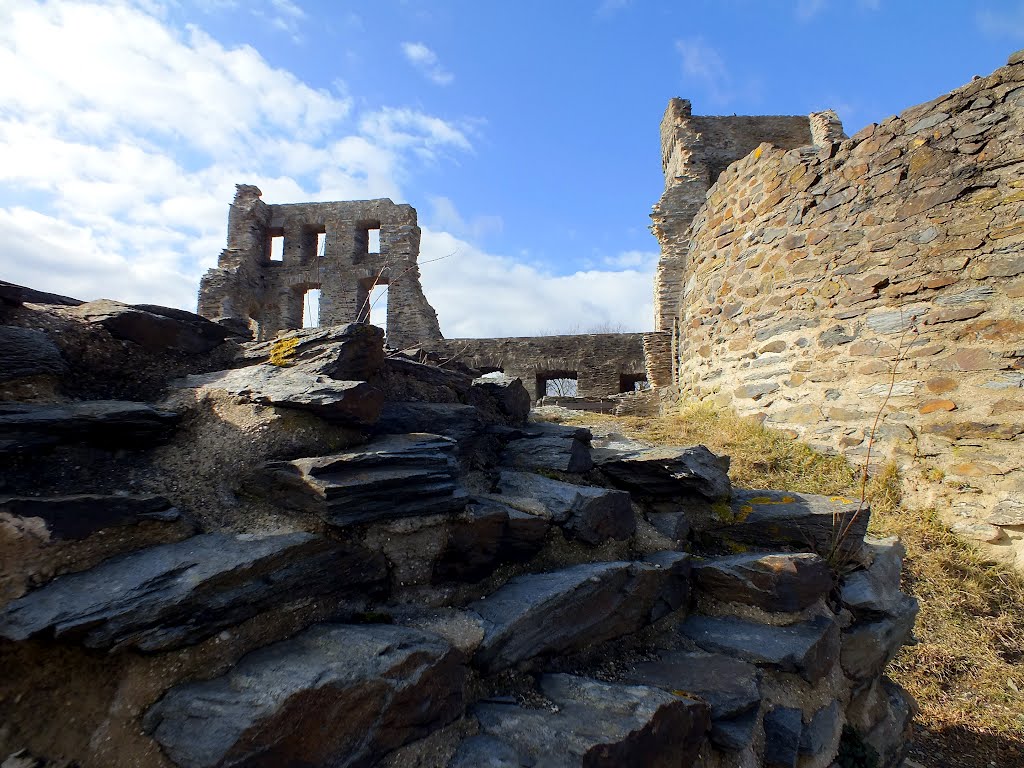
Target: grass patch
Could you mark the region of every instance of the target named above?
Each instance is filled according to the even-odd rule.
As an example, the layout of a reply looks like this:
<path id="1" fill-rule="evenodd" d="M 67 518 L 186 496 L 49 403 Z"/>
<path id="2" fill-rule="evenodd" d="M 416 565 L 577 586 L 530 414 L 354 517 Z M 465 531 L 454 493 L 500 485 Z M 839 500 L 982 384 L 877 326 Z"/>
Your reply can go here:
<path id="1" fill-rule="evenodd" d="M 922 606 L 915 629 L 918 645 L 905 647 L 889 669 L 889 674 L 916 698 L 922 711 L 918 721 L 920 748 L 914 756 L 930 765 L 1024 765 L 1024 576 L 986 559 L 978 549 L 950 532 L 934 510 L 908 510 L 902 503 L 900 474 L 895 464 L 887 464 L 872 477 L 867 490 L 873 508 L 869 531 L 876 535 L 898 535 L 907 549 L 903 589 L 919 598 Z M 627 436 L 659 444 L 701 444 L 732 457 L 731 478 L 737 486 L 859 497 L 858 471 L 841 457 L 824 455 L 778 431 L 765 428 L 756 421 L 706 404 L 682 405 L 677 413 L 651 418 L 582 414 L 565 419 L 565 423 L 604 425 Z"/>

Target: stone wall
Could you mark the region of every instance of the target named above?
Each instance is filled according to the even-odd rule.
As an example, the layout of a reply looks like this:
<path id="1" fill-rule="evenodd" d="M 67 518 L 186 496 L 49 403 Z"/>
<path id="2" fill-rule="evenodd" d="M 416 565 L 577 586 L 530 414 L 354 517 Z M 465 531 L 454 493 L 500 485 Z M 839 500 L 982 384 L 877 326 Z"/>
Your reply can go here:
<path id="1" fill-rule="evenodd" d="M 213 320 L 238 324 L 252 329 L 260 340 L 272 338 L 278 331 L 303 327 L 304 296 L 310 289 L 321 289 L 319 324 L 326 326 L 370 319 L 369 294 L 374 285 L 388 285 L 387 322 L 388 342 L 397 349 L 441 337 L 436 315 L 423 294 L 418 265 L 420 234 L 414 207 L 394 204 L 390 199 L 358 201 L 269 205 L 260 200 L 261 191 L 252 185 L 239 185 L 229 215 L 227 248 L 221 254 L 217 267 L 205 274 L 200 286 L 199 314 Z M 283 260 L 271 261 L 272 238 L 283 237 Z M 378 252 L 369 252 L 369 232 L 379 229 L 380 241 Z M 318 251 L 318 236 L 324 234 L 322 253 Z"/>
<path id="2" fill-rule="evenodd" d="M 550 379 L 573 378 L 577 379 L 577 395 L 581 397 L 603 397 L 633 390 L 635 382 L 648 380 L 644 352 L 644 333 L 621 334 L 593 334 L 485 339 L 449 339 L 423 344 L 422 348 L 438 355 L 442 361 L 455 361 L 484 372 L 500 371 L 522 380 L 535 400 L 545 396 L 545 382 Z"/>
<path id="3" fill-rule="evenodd" d="M 1020 178 L 1024 155 L 1024 54 L 1015 54 L 1006 68 L 858 132 L 853 138 L 794 149 L 763 144 L 721 173 L 689 228 L 680 234 L 672 216 L 689 216 L 689 179 L 669 175 L 667 193 L 655 210 L 655 230 L 673 274 L 666 287 L 676 289 L 676 381 L 686 396 L 710 397 L 818 445 L 862 461 L 868 451 L 870 427 L 892 384 L 891 396 L 872 451 L 877 458 L 896 456 L 912 473 L 920 500 L 934 502 L 964 518 L 960 530 L 1001 545 L 1024 564 L 1024 448 L 1024 324 L 1019 313 L 1024 290 L 1024 179 Z"/>

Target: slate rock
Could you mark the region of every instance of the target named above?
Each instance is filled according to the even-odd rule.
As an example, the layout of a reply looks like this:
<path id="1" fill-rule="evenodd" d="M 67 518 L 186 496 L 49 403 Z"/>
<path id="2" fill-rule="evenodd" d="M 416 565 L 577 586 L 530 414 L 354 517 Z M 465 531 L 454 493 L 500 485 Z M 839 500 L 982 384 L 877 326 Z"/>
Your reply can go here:
<path id="1" fill-rule="evenodd" d="M 759 547 L 770 541 L 777 546 L 786 545 L 827 556 L 834 547 L 842 554 L 855 555 L 861 548 L 870 518 L 870 507 L 866 505 L 858 512 L 859 502 L 850 499 L 792 492 L 741 489 L 733 494 L 730 517 L 719 522 L 710 536 L 730 542 Z M 837 542 L 837 531 L 847 531 L 841 542 Z"/>
<path id="2" fill-rule="evenodd" d="M 0 402 L 0 454 L 44 450 L 63 443 L 87 442 L 104 448 L 121 449 L 133 449 L 149 447 L 170 437 L 180 417 L 177 413 L 157 409 L 145 403 L 121 401 L 96 400 L 58 404 L 43 404 Z"/>
<path id="3" fill-rule="evenodd" d="M 58 376 L 64 373 L 67 367 L 59 349 L 45 332 L 39 330 L 10 326 L 0 326 L 0 382 L 32 376 Z"/>
<path id="4" fill-rule="evenodd" d="M 589 544 L 599 544 L 609 539 L 626 540 L 636 531 L 636 519 L 629 492 L 584 486 L 578 486 L 530 473 L 513 471 L 501 471 L 498 486 L 500 493 L 496 499 L 525 512 L 546 517 L 561 527 L 567 536 Z"/>
<path id="5" fill-rule="evenodd" d="M 637 631 L 664 613 L 666 605 L 678 601 L 681 591 L 677 582 L 688 577 L 686 566 L 666 567 L 651 563 L 631 562 L 606 562 L 577 565 L 559 570 L 515 577 L 491 595 L 467 607 L 481 618 L 485 634 L 473 662 L 488 673 L 508 668 L 536 657 L 576 650 Z M 674 553 L 681 564 L 687 560 L 685 553 Z"/>
<path id="6" fill-rule="evenodd" d="M 670 692 L 681 691 L 700 698 L 709 705 L 712 720 L 729 719 L 757 709 L 761 700 L 759 681 L 761 674 L 756 666 L 729 656 L 704 652 L 664 651 L 656 661 L 640 662 L 624 675 L 624 681 L 636 684 L 658 687 Z"/>
<path id="7" fill-rule="evenodd" d="M 788 626 L 770 626 L 732 617 L 690 616 L 680 627 L 681 632 L 706 651 L 725 654 L 761 666 L 801 675 L 806 681 L 814 683 L 827 673 L 838 656 L 840 644 L 839 629 L 833 620 L 822 616 Z"/>
<path id="8" fill-rule="evenodd" d="M 42 636 L 77 642 L 90 648 L 116 649 L 131 647 L 146 651 L 163 651 L 195 643 L 270 608 L 301 598 L 353 590 L 372 591 L 387 577 L 383 559 L 355 546 L 344 546 L 307 533 L 260 536 L 208 533 L 175 543 L 151 547 L 107 560 L 90 570 L 61 577 L 0 609 L 0 636 L 15 641 Z"/>
<path id="9" fill-rule="evenodd" d="M 753 553 L 732 556 L 694 560 L 693 566 L 694 578 L 698 589 L 721 601 L 752 605 L 767 611 L 796 612 L 809 607 L 827 595 L 832 587 L 832 575 L 828 564 L 818 556 L 810 553 L 788 554 L 768 554 Z"/>
<path id="10" fill-rule="evenodd" d="M 180 512 L 165 498 L 158 496 L 106 495 L 83 494 L 68 496 L 31 497 L 0 496 L 0 515 L 8 515 L 15 518 L 36 518 L 43 522 L 46 528 L 48 541 L 80 540 L 107 528 L 136 524 L 145 520 L 164 522 L 177 522 L 181 517 Z"/>
<path id="11" fill-rule="evenodd" d="M 902 594 L 899 606 L 893 610 L 891 615 L 875 621 L 861 621 L 843 632 L 841 659 L 844 672 L 853 679 L 862 680 L 878 676 L 898 652 L 900 648 L 911 640 L 914 624 L 920 607 L 916 598 Z"/>
<path id="12" fill-rule="evenodd" d="M 245 655 L 225 676 L 175 686 L 145 714 L 144 725 L 174 764 L 186 768 L 206 768 L 210 766 L 371 766 L 389 752 L 446 725 L 463 713 L 465 676 L 462 655 L 436 635 L 402 627 L 383 625 L 358 626 L 323 624 L 311 628 L 294 637 Z"/>
<path id="13" fill-rule="evenodd" d="M 917 705 L 913 698 L 900 686 L 887 678 L 882 678 L 881 685 L 886 697 L 885 715 L 871 731 L 866 734 L 864 740 L 875 749 L 879 756 L 879 764 L 887 768 L 896 768 L 901 765 L 913 742 L 913 718 L 917 711 Z"/>
<path id="14" fill-rule="evenodd" d="M 77 299 L 37 290 L 0 280 L 0 302 L 12 306 L 20 306 L 26 303 L 65 306 L 78 306 L 86 302 Z"/>
<path id="15" fill-rule="evenodd" d="M 282 367 L 269 364 L 188 376 L 173 383 L 175 387 L 223 391 L 257 404 L 291 408 L 310 412 L 332 423 L 369 427 L 377 421 L 384 399 L 384 393 L 364 381 L 341 381 L 326 376 L 310 374 L 298 368 Z"/>
<path id="16" fill-rule="evenodd" d="M 842 603 L 858 617 L 868 616 L 889 615 L 900 612 L 904 606 L 904 595 L 900 590 L 902 564 L 905 553 L 904 546 L 894 537 L 887 539 L 868 539 L 865 544 L 865 551 L 873 560 L 867 568 L 849 574 L 845 577 L 841 593 Z"/>
<path id="17" fill-rule="evenodd" d="M 73 315 L 93 324 L 101 325 L 115 338 L 132 342 L 155 353 L 177 352 L 187 354 L 200 354 L 205 353 L 222 344 L 231 333 L 228 329 L 201 316 L 181 310 L 151 305 L 130 305 L 103 299 L 82 304 L 68 311 Z"/>
<path id="18" fill-rule="evenodd" d="M 804 726 L 800 737 L 799 750 L 801 754 L 817 756 L 821 754 L 838 743 L 844 722 L 842 707 L 838 701 L 834 701 L 816 711 L 808 723 Z"/>
<path id="19" fill-rule="evenodd" d="M 510 425 L 520 425 L 525 423 L 531 409 L 532 401 L 529 393 L 521 379 L 505 376 L 499 377 L 490 376 L 474 379 L 468 394 L 467 402 L 484 414 L 488 421 Z"/>
<path id="20" fill-rule="evenodd" d="M 728 498 L 732 492 L 728 474 L 729 458 L 717 456 L 702 445 L 687 447 L 648 447 L 625 451 L 607 447 L 594 449 L 593 456 L 595 464 L 618 485 L 643 496 L 656 498 L 675 497 L 696 494 L 711 500 Z"/>
<path id="21" fill-rule="evenodd" d="M 756 729 L 760 720 L 759 713 L 756 709 L 732 718 L 717 720 L 713 720 L 709 736 L 710 742 L 720 749 L 731 751 L 739 751 L 747 748 L 752 745 Z"/>
<path id="22" fill-rule="evenodd" d="M 402 434 L 422 432 L 440 435 L 451 438 L 465 445 L 483 433 L 485 426 L 479 411 L 471 405 L 452 403 L 388 402 L 383 405 L 379 417 L 373 431 L 378 434 Z"/>
<path id="23" fill-rule="evenodd" d="M 802 731 L 802 714 L 800 709 L 785 707 L 775 707 L 766 713 L 763 720 L 765 739 L 763 762 L 764 768 L 796 768 Z"/>
<path id="24" fill-rule="evenodd" d="M 483 703 L 473 709 L 483 734 L 510 746 L 519 756 L 519 763 L 498 761 L 497 765 L 543 766 L 553 768 L 674 768 L 691 765 L 704 741 L 708 725 L 708 713 L 705 704 L 676 697 L 655 688 L 607 683 L 571 675 L 544 675 L 540 681 L 540 691 L 557 705 L 557 711 L 523 708 L 513 704 Z M 464 753 L 456 756 L 465 766 Z"/>
<path id="25" fill-rule="evenodd" d="M 381 370 L 385 363 L 384 331 L 378 327 L 367 323 L 350 323 L 334 326 L 293 330 L 282 334 L 272 341 L 246 344 L 238 360 L 244 364 L 268 363 L 272 356 L 289 367 L 312 376 L 321 376 L 344 381 L 365 381 Z"/>
<path id="26" fill-rule="evenodd" d="M 475 582 L 487 576 L 501 563 L 527 561 L 543 547 L 550 525 L 546 518 L 522 512 L 507 506 L 487 501 L 469 505 L 463 515 L 451 521 L 447 542 L 434 567 L 434 581 Z"/>
<path id="27" fill-rule="evenodd" d="M 398 357 L 386 357 L 383 366 L 371 379 L 372 383 L 384 392 L 388 401 L 456 402 L 465 404 L 471 390 L 473 378 L 459 371 L 433 365 L 426 365 Z"/>
<path id="28" fill-rule="evenodd" d="M 685 541 L 689 536 L 691 528 L 687 514 L 681 510 L 676 512 L 649 512 L 646 516 L 649 523 L 661 534 L 667 538 L 679 542 Z"/>
<path id="29" fill-rule="evenodd" d="M 469 498 L 458 483 L 459 467 L 456 455 L 458 445 L 454 440 L 436 435 L 416 433 L 378 437 L 366 444 L 333 455 L 267 463 L 260 480 L 269 494 L 281 504 L 317 514 L 330 525 L 340 527 L 354 524 L 412 516 L 455 512 L 465 508 Z"/>
<path id="30" fill-rule="evenodd" d="M 583 473 L 589 471 L 593 466 L 588 445 L 574 437 L 567 438 L 559 437 L 537 437 L 514 440 L 507 444 L 500 460 L 502 464 L 520 469 L 535 470 L 553 470 L 574 473 Z"/>
<path id="31" fill-rule="evenodd" d="M 986 522 L 996 526 L 1019 526 L 1024 525 L 1024 501 L 1007 498 L 996 504 Z"/>
<path id="32" fill-rule="evenodd" d="M 477 735 L 468 738 L 461 743 L 457 751 L 448 763 L 446 768 L 522 768 L 523 764 L 520 759 L 519 753 L 509 744 L 489 736 Z"/>

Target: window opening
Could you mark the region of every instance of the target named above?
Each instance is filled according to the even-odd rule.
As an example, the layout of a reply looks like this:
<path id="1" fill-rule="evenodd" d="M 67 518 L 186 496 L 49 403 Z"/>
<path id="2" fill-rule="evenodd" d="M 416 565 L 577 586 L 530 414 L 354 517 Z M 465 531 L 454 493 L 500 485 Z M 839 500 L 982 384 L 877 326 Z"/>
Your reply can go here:
<path id="1" fill-rule="evenodd" d="M 387 334 L 388 286 L 385 284 L 373 286 L 369 294 L 369 322 L 383 329 Z"/>
<path id="2" fill-rule="evenodd" d="M 320 307 L 321 289 L 315 288 L 306 291 L 303 298 L 303 328 L 315 328 L 320 326 Z"/>
<path id="3" fill-rule="evenodd" d="M 368 230 L 368 247 L 367 249 L 369 253 L 380 253 L 380 228 L 372 228 Z"/>
<path id="4" fill-rule="evenodd" d="M 272 235 L 270 242 L 270 260 L 279 262 L 283 261 L 284 243 L 284 239 L 283 235 Z"/>
<path id="5" fill-rule="evenodd" d="M 559 371 L 538 376 L 542 396 L 561 397 L 578 397 L 578 390 L 577 371 Z"/>
<path id="6" fill-rule="evenodd" d="M 326 234 L 325 232 L 321 232 L 317 234 L 316 256 L 319 258 L 323 258 L 325 256 Z"/>

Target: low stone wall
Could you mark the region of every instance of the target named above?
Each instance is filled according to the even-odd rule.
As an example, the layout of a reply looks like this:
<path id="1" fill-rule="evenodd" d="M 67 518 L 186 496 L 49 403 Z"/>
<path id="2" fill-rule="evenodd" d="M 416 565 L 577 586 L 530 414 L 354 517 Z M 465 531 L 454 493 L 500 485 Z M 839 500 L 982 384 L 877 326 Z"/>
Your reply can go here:
<path id="1" fill-rule="evenodd" d="M 961 530 L 1002 545 L 1024 565 L 1024 442 L 1024 324 L 1019 313 L 1024 290 L 1024 181 L 1019 173 L 1024 159 L 1024 54 L 1015 54 L 1006 68 L 861 131 L 851 139 L 788 151 L 764 144 L 722 173 L 686 234 L 688 248 L 680 254 L 676 238 L 662 243 L 685 267 L 676 324 L 676 380 L 685 395 L 717 400 L 822 447 L 841 451 L 860 463 L 868 453 L 872 423 L 892 390 L 871 451 L 880 460 L 892 455 L 914 471 L 920 501 L 944 502 L 966 521 Z"/>
<path id="2" fill-rule="evenodd" d="M 447 339 L 422 344 L 421 348 L 434 353 L 444 360 L 456 361 L 485 372 L 501 371 L 511 376 L 521 378 L 535 400 L 545 396 L 545 382 L 552 379 L 575 378 L 577 382 L 577 398 L 599 398 L 633 390 L 634 382 L 647 380 L 647 371 L 644 354 L 644 333 L 623 334 L 592 334 L 484 339 Z"/>

